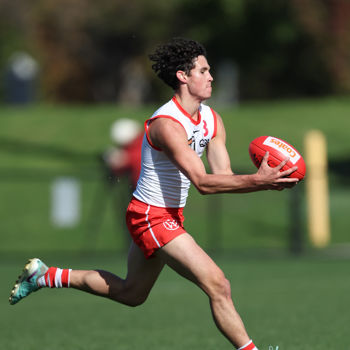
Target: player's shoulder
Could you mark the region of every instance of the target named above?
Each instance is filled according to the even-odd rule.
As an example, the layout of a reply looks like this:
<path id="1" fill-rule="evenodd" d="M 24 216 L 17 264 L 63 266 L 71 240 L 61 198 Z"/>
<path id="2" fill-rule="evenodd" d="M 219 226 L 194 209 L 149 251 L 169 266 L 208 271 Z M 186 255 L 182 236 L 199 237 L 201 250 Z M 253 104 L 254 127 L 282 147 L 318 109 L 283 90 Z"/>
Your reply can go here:
<path id="1" fill-rule="evenodd" d="M 173 101 L 171 100 L 170 100 L 157 109 L 153 114 L 151 118 L 157 117 L 158 116 L 173 115 L 176 111 L 176 107 Z"/>
<path id="2" fill-rule="evenodd" d="M 155 130 L 155 129 L 162 132 L 168 132 L 171 134 L 170 132 L 176 130 L 183 130 L 183 127 L 181 123 L 175 119 L 170 116 L 159 116 L 152 119 L 149 128 Z"/>
<path id="3" fill-rule="evenodd" d="M 179 123 L 172 119 L 164 117 L 160 117 L 152 119 L 147 132 L 148 139 L 153 146 L 160 150 L 164 150 L 165 148 L 169 149 L 169 145 L 178 144 L 180 140 L 187 141 L 187 136 L 184 128 Z"/>
<path id="4" fill-rule="evenodd" d="M 221 119 L 221 117 L 219 113 L 212 107 L 204 103 L 201 103 L 201 107 L 200 105 L 201 110 L 201 114 L 204 115 L 208 115 L 214 117 L 214 119 L 219 118 Z"/>
<path id="5" fill-rule="evenodd" d="M 206 113 L 214 111 L 212 108 L 213 107 L 211 107 L 205 103 L 202 102 L 200 105 L 200 112 L 202 113 Z"/>

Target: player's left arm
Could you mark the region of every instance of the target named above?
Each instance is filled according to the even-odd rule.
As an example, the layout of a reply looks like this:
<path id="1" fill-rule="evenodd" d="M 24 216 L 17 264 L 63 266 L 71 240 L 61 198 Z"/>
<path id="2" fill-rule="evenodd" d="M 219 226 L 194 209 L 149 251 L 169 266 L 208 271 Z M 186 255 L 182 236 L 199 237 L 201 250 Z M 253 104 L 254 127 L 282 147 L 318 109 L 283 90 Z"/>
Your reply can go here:
<path id="1" fill-rule="evenodd" d="M 226 133 L 224 125 L 221 116 L 215 112 L 217 117 L 217 131 L 216 135 L 209 143 L 207 147 L 207 159 L 211 170 L 213 174 L 233 175 L 229 155 L 226 146 Z"/>

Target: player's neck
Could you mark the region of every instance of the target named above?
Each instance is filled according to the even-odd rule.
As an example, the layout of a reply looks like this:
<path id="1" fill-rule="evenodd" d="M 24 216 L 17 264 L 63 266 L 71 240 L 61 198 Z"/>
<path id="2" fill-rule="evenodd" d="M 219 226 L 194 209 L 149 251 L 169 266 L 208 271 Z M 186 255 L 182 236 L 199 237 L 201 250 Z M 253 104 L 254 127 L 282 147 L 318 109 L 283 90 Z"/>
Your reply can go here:
<path id="1" fill-rule="evenodd" d="M 201 101 L 197 99 L 195 99 L 191 96 L 187 96 L 176 92 L 174 96 L 183 109 L 196 121 L 197 121 L 198 117 L 198 111 Z"/>

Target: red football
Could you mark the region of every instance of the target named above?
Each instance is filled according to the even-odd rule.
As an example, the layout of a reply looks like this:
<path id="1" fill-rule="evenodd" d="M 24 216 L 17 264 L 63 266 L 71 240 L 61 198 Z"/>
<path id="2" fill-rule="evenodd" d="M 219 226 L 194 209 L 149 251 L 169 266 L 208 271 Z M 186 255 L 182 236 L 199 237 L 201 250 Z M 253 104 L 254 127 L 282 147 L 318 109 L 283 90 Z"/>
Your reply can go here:
<path id="1" fill-rule="evenodd" d="M 282 161 L 287 157 L 289 157 L 289 162 L 280 170 L 282 171 L 286 170 L 294 166 L 298 166 L 297 170 L 288 177 L 299 178 L 301 181 L 304 177 L 306 172 L 306 168 L 305 163 L 300 153 L 292 146 L 286 142 L 278 138 L 270 136 L 260 136 L 252 141 L 249 146 L 249 153 L 252 160 L 256 167 L 259 168 L 264 155 L 267 151 L 269 152 L 268 165 L 272 167 L 275 167 Z"/>

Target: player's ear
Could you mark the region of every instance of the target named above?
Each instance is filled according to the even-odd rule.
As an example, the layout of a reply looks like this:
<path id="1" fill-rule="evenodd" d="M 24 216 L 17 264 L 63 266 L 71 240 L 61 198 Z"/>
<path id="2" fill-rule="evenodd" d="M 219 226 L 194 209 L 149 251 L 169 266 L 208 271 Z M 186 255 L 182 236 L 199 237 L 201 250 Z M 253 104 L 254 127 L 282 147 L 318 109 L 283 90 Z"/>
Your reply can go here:
<path id="1" fill-rule="evenodd" d="M 187 76 L 185 72 L 180 70 L 179 69 L 176 73 L 177 78 L 180 82 L 185 83 L 186 83 L 187 79 L 186 81 Z"/>

